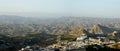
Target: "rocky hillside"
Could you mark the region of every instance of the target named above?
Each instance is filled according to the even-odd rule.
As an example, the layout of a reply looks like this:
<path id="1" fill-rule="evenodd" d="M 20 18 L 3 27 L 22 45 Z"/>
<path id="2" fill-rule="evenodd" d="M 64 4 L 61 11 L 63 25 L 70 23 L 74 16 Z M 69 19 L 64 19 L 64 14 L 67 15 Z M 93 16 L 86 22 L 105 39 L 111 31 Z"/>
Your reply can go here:
<path id="1" fill-rule="evenodd" d="M 94 34 L 107 34 L 113 32 L 114 30 L 110 28 L 103 26 L 99 24 L 95 24 L 91 29 L 90 27 L 89 33 Z"/>
<path id="2" fill-rule="evenodd" d="M 70 35 L 76 36 L 80 36 L 88 34 L 88 31 L 81 27 L 78 27 L 74 29 L 70 32 Z"/>

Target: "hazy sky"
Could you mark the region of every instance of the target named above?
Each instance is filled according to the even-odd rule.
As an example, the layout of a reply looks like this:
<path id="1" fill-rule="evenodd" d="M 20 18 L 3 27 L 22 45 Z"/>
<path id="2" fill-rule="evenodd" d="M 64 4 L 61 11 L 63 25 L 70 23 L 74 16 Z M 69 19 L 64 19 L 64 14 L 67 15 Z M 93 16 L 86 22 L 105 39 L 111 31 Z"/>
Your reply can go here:
<path id="1" fill-rule="evenodd" d="M 46 16 L 54 17 L 69 16 L 81 16 L 79 17 L 83 16 L 98 17 L 120 17 L 120 0 L 0 0 L 0 15 L 15 15 L 30 16 L 40 16 L 40 17 L 44 16 L 48 17 Z"/>

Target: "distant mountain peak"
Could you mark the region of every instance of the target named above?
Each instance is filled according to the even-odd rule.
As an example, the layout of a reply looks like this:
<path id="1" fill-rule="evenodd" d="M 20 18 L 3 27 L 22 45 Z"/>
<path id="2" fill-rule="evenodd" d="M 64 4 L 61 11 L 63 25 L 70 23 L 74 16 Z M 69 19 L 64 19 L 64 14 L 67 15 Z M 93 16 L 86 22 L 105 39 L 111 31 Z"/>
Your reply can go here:
<path id="1" fill-rule="evenodd" d="M 107 34 L 113 31 L 109 28 L 104 26 L 103 26 L 99 24 L 95 24 L 90 30 L 89 32 L 93 34 Z"/>

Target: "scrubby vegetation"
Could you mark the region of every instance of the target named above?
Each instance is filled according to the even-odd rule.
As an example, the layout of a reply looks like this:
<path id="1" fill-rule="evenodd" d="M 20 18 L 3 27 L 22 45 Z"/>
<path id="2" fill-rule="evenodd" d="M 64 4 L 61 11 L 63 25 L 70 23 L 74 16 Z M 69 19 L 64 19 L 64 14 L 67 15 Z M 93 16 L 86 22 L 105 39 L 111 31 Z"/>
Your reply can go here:
<path id="1" fill-rule="evenodd" d="M 104 45 L 105 46 L 95 45 L 90 45 L 86 47 L 86 51 L 120 51 L 120 49 L 110 48 Z"/>

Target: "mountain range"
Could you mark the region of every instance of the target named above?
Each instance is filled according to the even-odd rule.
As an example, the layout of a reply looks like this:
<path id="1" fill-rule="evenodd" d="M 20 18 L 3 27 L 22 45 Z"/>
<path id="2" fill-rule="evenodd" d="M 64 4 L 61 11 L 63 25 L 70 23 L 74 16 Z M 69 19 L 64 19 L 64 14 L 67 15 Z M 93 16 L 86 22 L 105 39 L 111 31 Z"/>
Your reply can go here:
<path id="1" fill-rule="evenodd" d="M 101 18 L 85 17 L 69 17 L 53 18 L 45 19 L 39 18 L 27 17 L 17 16 L 5 15 L 1 15 L 0 18 L 0 34 L 22 34 L 37 33 L 42 32 L 44 31 L 48 33 L 49 34 L 69 34 L 66 32 L 69 32 L 76 28 L 81 27 L 80 29 L 82 28 L 89 32 L 89 33 L 96 34 L 107 34 L 113 32 L 115 30 L 120 30 L 120 18 Z M 74 31 L 76 31 L 75 29 Z"/>
<path id="2" fill-rule="evenodd" d="M 49 44 L 56 43 L 57 36 L 62 35 L 63 35 L 62 38 L 63 40 L 66 39 L 74 40 L 74 35 L 75 37 L 82 36 L 84 34 L 89 36 L 94 35 L 107 35 L 105 36 L 111 39 L 120 39 L 120 37 L 119 33 L 113 33 L 115 32 L 119 32 L 120 30 L 120 18 L 101 18 L 85 17 L 68 17 L 54 18 L 44 19 L 40 18 L 26 17 L 21 16 L 7 15 L 1 15 L 0 18 L 0 45 L 3 45 L 3 46 L 0 46 L 0 50 L 1 50 L 4 45 L 4 47 L 4 49 L 13 48 L 15 49 L 17 47 L 18 50 L 21 46 L 27 45 L 31 45 L 40 44 L 42 46 L 51 45 Z M 97 36 L 92 36 L 95 37 Z M 72 37 L 73 39 L 70 38 Z M 49 42 L 51 43 L 48 43 Z"/>

